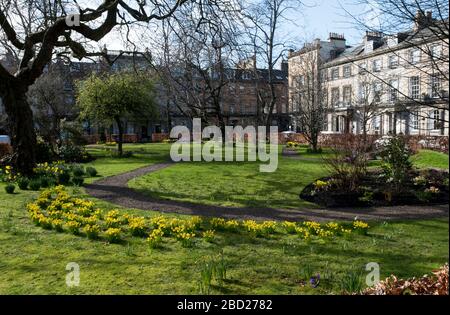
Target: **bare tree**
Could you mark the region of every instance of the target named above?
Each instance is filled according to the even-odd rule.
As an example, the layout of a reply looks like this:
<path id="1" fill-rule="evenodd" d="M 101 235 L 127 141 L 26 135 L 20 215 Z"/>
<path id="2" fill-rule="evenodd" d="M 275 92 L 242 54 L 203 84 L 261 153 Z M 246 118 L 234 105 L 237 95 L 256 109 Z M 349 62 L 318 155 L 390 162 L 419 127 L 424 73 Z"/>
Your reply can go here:
<path id="1" fill-rule="evenodd" d="M 181 7 L 188 2 L 197 5 L 199 16 L 209 6 L 217 5 L 221 1 L 203 0 L 175 0 L 159 1 L 155 0 L 141 1 L 106 0 L 94 2 L 94 7 L 86 2 L 82 4 L 75 0 L 62 1 L 14 0 L 1 0 L 0 5 L 0 53 L 11 52 L 20 60 L 15 73 L 11 73 L 0 64 L 0 96 L 3 101 L 8 118 L 9 126 L 14 153 L 10 161 L 24 174 L 32 173 L 36 158 L 36 136 L 33 126 L 33 117 L 31 109 L 26 97 L 27 90 L 42 74 L 45 66 L 49 63 L 55 54 L 71 54 L 79 59 L 100 54 L 95 51 L 89 51 L 92 44 L 102 39 L 116 27 L 126 28 L 137 23 L 145 23 L 168 19 Z"/>
<path id="2" fill-rule="evenodd" d="M 258 104 L 257 113 L 258 117 L 257 120 L 269 127 L 272 122 L 273 113 L 278 97 L 276 89 L 276 77 L 274 71 L 277 64 L 281 60 L 287 49 L 287 40 L 280 37 L 280 29 L 285 22 L 289 21 L 287 17 L 287 13 L 298 8 L 301 4 L 301 0 L 262 0 L 251 6 L 250 5 L 246 17 L 247 26 L 249 29 L 249 36 L 253 51 L 258 59 L 263 60 L 267 67 L 268 72 L 267 81 L 268 89 L 258 87 Z M 258 81 L 257 69 L 255 69 L 255 79 Z"/>
<path id="3" fill-rule="evenodd" d="M 313 49 L 302 54 L 295 70 L 300 74 L 294 78 L 293 86 L 291 92 L 293 97 L 293 101 L 297 103 L 298 113 L 296 117 L 302 129 L 304 136 L 309 144 L 312 151 L 317 152 L 319 143 L 319 136 L 323 128 L 324 122 L 324 118 L 326 114 L 326 97 L 327 91 L 326 84 L 321 73 L 321 64 L 320 56 L 317 49 Z"/>
<path id="4" fill-rule="evenodd" d="M 64 77 L 64 74 L 55 69 L 50 68 L 50 71 L 41 76 L 29 89 L 28 94 L 28 101 L 32 108 L 34 116 L 34 121 L 36 124 L 38 133 L 46 143 L 48 143 L 56 155 L 57 149 L 62 143 L 62 123 L 64 119 L 73 118 L 76 112 L 71 102 L 67 102 L 64 91 L 69 88 L 71 83 L 68 79 Z"/>

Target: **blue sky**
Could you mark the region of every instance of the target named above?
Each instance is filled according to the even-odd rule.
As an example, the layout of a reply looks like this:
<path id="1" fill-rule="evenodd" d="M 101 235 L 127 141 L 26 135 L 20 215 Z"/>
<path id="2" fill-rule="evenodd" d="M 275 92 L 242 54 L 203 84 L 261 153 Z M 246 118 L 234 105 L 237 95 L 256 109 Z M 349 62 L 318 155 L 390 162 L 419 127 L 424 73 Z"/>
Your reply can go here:
<path id="1" fill-rule="evenodd" d="M 296 43 L 299 43 L 317 38 L 321 38 L 322 40 L 326 40 L 330 32 L 344 33 L 349 44 L 356 44 L 361 41 L 363 31 L 352 25 L 353 20 L 347 14 L 343 8 L 355 15 L 361 14 L 365 8 L 354 4 L 354 1 L 348 0 L 304 0 L 305 5 L 296 11 L 291 13 L 289 17 L 295 24 L 286 25 L 284 31 L 290 34 Z"/>

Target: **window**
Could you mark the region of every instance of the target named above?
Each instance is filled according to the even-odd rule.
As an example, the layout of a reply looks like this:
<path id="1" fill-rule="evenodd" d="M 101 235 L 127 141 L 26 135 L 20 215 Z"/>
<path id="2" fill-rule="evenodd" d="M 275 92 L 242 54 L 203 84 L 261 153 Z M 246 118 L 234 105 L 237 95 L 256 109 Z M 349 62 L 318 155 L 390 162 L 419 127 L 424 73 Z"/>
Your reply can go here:
<path id="1" fill-rule="evenodd" d="M 375 102 L 380 102 L 381 100 L 382 91 L 383 87 L 381 82 L 375 82 L 373 85 L 373 92 L 374 96 L 373 97 Z"/>
<path id="2" fill-rule="evenodd" d="M 394 55 L 390 55 L 392 56 L 389 56 L 389 67 L 390 69 L 394 69 L 398 67 L 399 63 L 399 61 L 398 56 Z"/>
<path id="3" fill-rule="evenodd" d="M 334 68 L 336 69 L 332 69 L 331 72 L 331 78 L 332 80 L 336 80 L 339 79 L 339 68 Z"/>
<path id="4" fill-rule="evenodd" d="M 359 74 L 365 74 L 367 70 L 367 66 L 366 63 L 361 63 L 358 65 L 359 69 Z"/>
<path id="5" fill-rule="evenodd" d="M 430 76 L 431 95 L 432 98 L 438 98 L 440 97 L 441 85 L 441 79 L 439 75 L 435 74 Z"/>
<path id="6" fill-rule="evenodd" d="M 343 71 L 344 78 L 349 78 L 351 75 L 351 67 L 349 64 L 348 66 L 344 66 Z"/>
<path id="7" fill-rule="evenodd" d="M 374 131 L 380 131 L 381 123 L 381 117 L 378 115 L 372 118 L 372 123 Z"/>
<path id="8" fill-rule="evenodd" d="M 235 110 L 235 106 L 234 105 L 230 105 L 230 113 L 233 114 L 234 114 Z"/>
<path id="9" fill-rule="evenodd" d="M 434 130 L 439 130 L 441 126 L 440 125 L 440 111 L 438 110 L 434 110 L 430 112 L 428 123 L 429 121 L 429 129 Z"/>
<path id="10" fill-rule="evenodd" d="M 337 107 L 339 106 L 340 93 L 339 88 L 332 88 L 331 93 L 331 98 L 332 106 Z"/>
<path id="11" fill-rule="evenodd" d="M 418 76 L 413 76 L 415 77 L 410 77 L 410 97 L 413 99 L 419 99 L 420 95 L 420 81 Z"/>
<path id="12" fill-rule="evenodd" d="M 410 60 L 411 64 L 416 64 L 420 62 L 420 50 L 418 49 L 414 49 L 410 51 Z"/>
<path id="13" fill-rule="evenodd" d="M 322 131 L 328 131 L 328 115 L 326 114 L 324 114 L 323 120 L 323 124 Z"/>
<path id="14" fill-rule="evenodd" d="M 365 83 L 361 83 L 359 86 L 359 97 L 361 102 L 364 103 L 367 101 L 368 93 L 367 94 L 368 85 Z"/>
<path id="15" fill-rule="evenodd" d="M 377 60 L 373 60 L 373 71 L 376 72 L 380 72 L 382 68 L 382 60 L 380 59 L 375 59 Z"/>
<path id="16" fill-rule="evenodd" d="M 343 89 L 343 99 L 344 105 L 350 105 L 351 103 L 352 91 L 351 86 L 345 86 Z"/>
<path id="17" fill-rule="evenodd" d="M 389 83 L 389 101 L 394 102 L 396 102 L 398 99 L 398 93 L 399 83 L 398 79 L 394 79 L 396 80 L 390 80 Z"/>
<path id="18" fill-rule="evenodd" d="M 417 111 L 413 111 L 415 112 L 410 113 L 411 125 L 411 129 L 414 131 L 418 131 L 419 129 L 419 113 Z"/>
<path id="19" fill-rule="evenodd" d="M 438 59 L 442 57 L 442 46 L 440 45 L 432 45 L 430 49 L 430 57 L 434 59 Z"/>

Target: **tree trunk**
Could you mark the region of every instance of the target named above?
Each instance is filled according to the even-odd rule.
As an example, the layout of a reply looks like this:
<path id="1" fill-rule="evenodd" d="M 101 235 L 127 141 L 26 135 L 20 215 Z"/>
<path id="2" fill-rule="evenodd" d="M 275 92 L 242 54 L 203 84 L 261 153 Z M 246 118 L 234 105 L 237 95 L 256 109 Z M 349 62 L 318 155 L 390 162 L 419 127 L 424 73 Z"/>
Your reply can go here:
<path id="1" fill-rule="evenodd" d="M 22 175 L 29 176 L 33 174 L 33 170 L 36 164 L 36 148 L 37 142 L 33 119 L 33 113 L 26 99 L 27 87 L 11 86 L 8 87 L 7 92 L 3 99 L 6 113 L 8 117 L 8 123 L 9 133 L 13 150 L 13 154 L 9 161 Z"/>
<path id="2" fill-rule="evenodd" d="M 116 117 L 116 119 L 115 119 L 118 126 L 119 135 L 118 140 L 118 153 L 119 157 L 122 157 L 123 155 L 123 126 L 121 121 L 120 118 Z"/>

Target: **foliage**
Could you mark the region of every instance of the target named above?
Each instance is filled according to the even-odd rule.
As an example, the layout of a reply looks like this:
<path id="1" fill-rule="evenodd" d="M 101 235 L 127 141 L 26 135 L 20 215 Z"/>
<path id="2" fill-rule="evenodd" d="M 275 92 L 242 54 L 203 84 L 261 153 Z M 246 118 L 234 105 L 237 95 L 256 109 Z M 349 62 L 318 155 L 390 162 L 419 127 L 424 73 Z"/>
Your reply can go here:
<path id="1" fill-rule="evenodd" d="M 368 163 L 369 157 L 368 149 L 371 145 L 361 137 L 349 134 L 342 139 L 334 144 L 332 148 L 333 154 L 332 156 L 324 158 L 326 167 L 331 171 L 334 185 L 336 185 L 342 192 L 353 192 L 359 189 L 361 181 L 367 173 Z"/>
<path id="2" fill-rule="evenodd" d="M 38 191 L 41 187 L 41 179 L 39 178 L 35 178 L 30 180 L 29 185 L 30 190 L 34 191 Z"/>
<path id="3" fill-rule="evenodd" d="M 383 162 L 382 167 L 384 171 L 384 175 L 387 181 L 391 184 L 395 191 L 399 191 L 402 189 L 402 185 L 409 179 L 408 177 L 410 172 L 412 168 L 412 163 L 410 160 L 411 156 L 411 152 L 404 138 L 400 136 L 396 136 L 389 139 L 380 154 L 382 158 Z"/>
<path id="4" fill-rule="evenodd" d="M 149 78 L 149 73 L 121 72 L 110 74 L 93 74 L 84 81 L 79 82 L 77 94 L 77 104 L 80 110 L 80 119 L 90 119 L 100 124 L 107 124 L 116 123 L 119 130 L 118 149 L 120 155 L 122 155 L 123 119 L 131 119 L 141 121 L 149 120 L 155 118 L 157 114 L 155 103 L 155 94 L 154 81 Z"/>
<path id="5" fill-rule="evenodd" d="M 16 186 L 13 184 L 10 183 L 6 185 L 5 188 L 6 193 L 10 194 L 14 194 L 14 193 Z"/>
<path id="6" fill-rule="evenodd" d="M 98 175 L 98 171 L 93 167 L 89 166 L 90 167 L 86 167 L 86 173 L 91 177 L 96 177 Z"/>
<path id="7" fill-rule="evenodd" d="M 25 177 L 20 177 L 17 181 L 18 187 L 22 190 L 27 190 L 29 185 L 29 179 Z"/>

